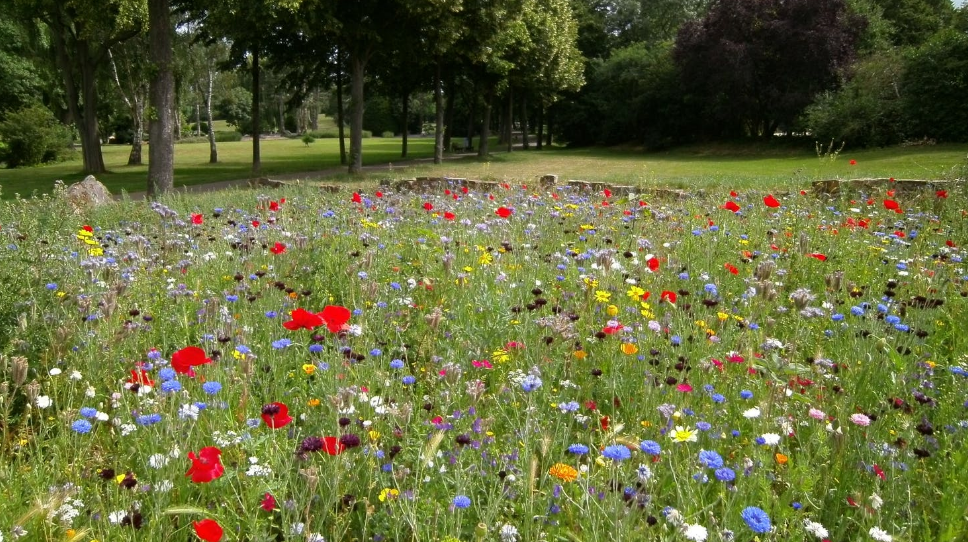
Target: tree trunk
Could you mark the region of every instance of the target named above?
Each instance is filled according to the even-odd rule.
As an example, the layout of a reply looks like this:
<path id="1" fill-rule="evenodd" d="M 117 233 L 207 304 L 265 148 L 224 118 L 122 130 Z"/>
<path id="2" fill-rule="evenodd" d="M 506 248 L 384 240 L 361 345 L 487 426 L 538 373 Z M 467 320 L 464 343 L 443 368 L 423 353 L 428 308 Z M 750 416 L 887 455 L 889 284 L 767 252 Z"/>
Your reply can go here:
<path id="1" fill-rule="evenodd" d="M 443 142 L 445 150 L 452 149 L 452 145 L 453 127 L 454 121 L 453 117 L 454 113 L 454 106 L 456 89 L 455 88 L 456 84 L 453 77 L 452 78 L 448 85 L 448 91 L 445 98 L 446 102 L 444 116 L 445 129 L 444 130 L 444 142 Z"/>
<path id="2" fill-rule="evenodd" d="M 410 95 L 409 91 L 405 91 L 403 95 L 402 102 L 402 148 L 401 157 L 406 159 L 408 151 L 408 135 L 409 107 Z"/>
<path id="3" fill-rule="evenodd" d="M 493 97 L 493 89 L 487 93 L 483 114 L 483 119 L 480 132 L 480 138 L 478 146 L 478 156 L 487 158 L 488 152 L 488 140 L 490 136 L 490 121 Z"/>
<path id="4" fill-rule="evenodd" d="M 336 85 L 337 99 L 337 119 L 340 156 L 340 161 L 341 165 L 346 165 L 347 161 L 344 133 L 344 121 L 343 92 L 342 67 L 339 58 L 339 52 L 337 49 L 337 71 L 336 75 L 337 79 Z"/>
<path id="5" fill-rule="evenodd" d="M 527 98 L 526 94 L 521 97 L 521 114 L 522 136 L 522 145 L 524 150 L 529 150 L 529 141 L 528 132 L 529 128 L 528 119 Z"/>
<path id="6" fill-rule="evenodd" d="M 496 113 L 498 122 L 497 131 L 498 135 L 497 144 L 501 145 L 506 143 L 507 129 L 505 125 L 506 116 L 504 112 L 504 105 L 502 101 L 498 99 L 497 109 Z"/>
<path id="7" fill-rule="evenodd" d="M 284 98 L 280 95 L 278 98 L 278 118 L 279 126 L 278 131 L 280 135 L 287 135 L 287 130 L 285 127 L 285 109 Z"/>
<path id="8" fill-rule="evenodd" d="M 172 126 L 174 103 L 173 42 L 173 30 L 169 0 L 148 0 L 149 28 L 149 58 L 153 69 L 150 84 L 150 101 L 155 114 L 149 123 L 149 138 L 150 136 L 147 196 L 153 199 L 173 188 L 174 147 Z"/>
<path id="9" fill-rule="evenodd" d="M 261 168 L 261 151 L 260 146 L 261 124 L 261 109 L 260 58 L 260 52 L 257 47 L 253 52 L 252 69 L 252 93 L 253 97 L 251 119 L 252 117 L 252 147 L 253 155 L 252 170 L 254 174 L 258 174 Z"/>
<path id="10" fill-rule="evenodd" d="M 351 71 L 351 93 L 352 109 L 350 123 L 350 152 L 348 173 L 353 174 L 360 174 L 362 170 L 362 127 L 364 108 L 364 92 L 365 60 L 359 51 L 351 52 L 349 60 Z"/>
<path id="11" fill-rule="evenodd" d="M 539 101 L 536 120 L 537 125 L 536 146 L 537 150 L 542 150 L 543 141 L 544 119 L 544 108 L 543 103 Z"/>
<path id="12" fill-rule="evenodd" d="M 441 61 L 438 57 L 434 79 L 435 119 L 435 137 L 434 164 L 438 164 L 442 163 L 444 146 L 443 145 L 444 116 L 442 91 L 441 84 Z"/>
<path id="13" fill-rule="evenodd" d="M 507 133 L 507 152 L 510 153 L 513 151 L 513 103 L 513 91 L 511 87 L 509 87 L 508 94 L 508 101 L 505 121 Z"/>
<path id="14" fill-rule="evenodd" d="M 196 136 L 197 137 L 201 137 L 202 133 L 201 128 L 201 106 L 196 100 L 195 109 Z"/>
<path id="15" fill-rule="evenodd" d="M 205 96 L 206 108 L 206 115 L 208 126 L 208 138 L 210 149 L 210 156 L 209 163 L 218 163 L 218 154 L 213 125 L 213 118 L 212 103 L 214 80 L 214 67 L 209 65 L 208 72 L 208 88 Z"/>
<path id="16" fill-rule="evenodd" d="M 310 122 L 311 130 L 316 131 L 318 130 L 319 102 L 320 100 L 319 92 L 318 88 L 313 90 L 313 105 L 310 110 Z"/>
<path id="17" fill-rule="evenodd" d="M 472 98 L 468 114 L 468 120 L 466 132 L 466 143 L 465 147 L 473 148 L 474 127 L 475 127 L 476 99 Z"/>
<path id="18" fill-rule="evenodd" d="M 553 146 L 552 145 L 552 132 L 553 114 L 553 110 L 549 109 L 547 116 L 547 129 L 546 140 L 545 144 L 549 147 Z"/>
<path id="19" fill-rule="evenodd" d="M 127 164 L 128 166 L 142 165 L 142 148 L 144 129 L 144 111 L 142 102 L 143 98 L 135 96 L 132 105 L 132 114 L 134 122 L 134 129 L 132 141 L 132 145 Z"/>

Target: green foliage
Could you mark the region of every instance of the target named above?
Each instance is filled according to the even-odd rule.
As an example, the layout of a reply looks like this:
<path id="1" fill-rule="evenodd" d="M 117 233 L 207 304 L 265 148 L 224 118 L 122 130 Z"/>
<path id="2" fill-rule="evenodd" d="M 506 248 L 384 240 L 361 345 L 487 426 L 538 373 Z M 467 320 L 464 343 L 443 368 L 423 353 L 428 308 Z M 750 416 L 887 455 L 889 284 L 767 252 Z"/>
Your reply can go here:
<path id="1" fill-rule="evenodd" d="M 893 43 L 900 46 L 919 45 L 944 27 L 953 14 L 954 10 L 951 0 L 873 0 L 883 11 L 883 18 L 890 23 L 890 36 Z"/>
<path id="2" fill-rule="evenodd" d="M 0 21 L 0 79 L 3 83 L 0 87 L 0 121 L 4 118 L 5 112 L 21 108 L 37 97 L 44 85 L 41 71 L 31 60 L 34 47 L 32 41 L 28 23 L 21 23 L 12 18 L 2 17 Z"/>
<path id="3" fill-rule="evenodd" d="M 897 54 L 882 53 L 859 62 L 853 67 L 851 77 L 841 89 L 820 95 L 815 103 L 806 109 L 804 122 L 815 138 L 824 141 L 831 140 L 848 143 L 851 147 L 884 146 L 899 143 L 904 139 L 904 127 L 899 86 L 903 66 L 901 57 Z"/>
<path id="4" fill-rule="evenodd" d="M 8 114 L 6 120 L 0 123 L 0 138 L 6 142 L 7 147 L 0 159 L 6 163 L 8 168 L 31 166 L 55 160 L 64 154 L 71 143 L 71 135 L 69 130 L 59 122 L 47 108 L 37 103 Z"/>
<path id="5" fill-rule="evenodd" d="M 216 142 L 234 142 L 241 141 L 243 135 L 238 131 L 215 131 L 215 138 Z"/>
<path id="6" fill-rule="evenodd" d="M 231 126 L 239 127 L 247 123 L 251 123 L 252 93 L 247 89 L 240 87 L 233 87 L 221 96 L 214 106 L 214 113 L 216 117 L 224 120 Z"/>
<path id="7" fill-rule="evenodd" d="M 189 130 L 193 133 L 198 133 L 199 127 L 200 125 L 202 134 L 208 134 L 209 130 L 209 127 L 207 122 L 202 121 L 201 123 L 192 123 Z"/>
<path id="8" fill-rule="evenodd" d="M 903 112 L 907 120 L 909 135 L 916 138 L 927 137 L 941 141 L 964 142 L 968 141 L 968 56 L 968 33 L 946 30 L 935 35 L 920 47 L 912 51 L 906 58 L 904 73 L 900 85 L 903 98 Z"/>
<path id="9" fill-rule="evenodd" d="M 306 134 L 302 136 L 301 141 L 307 146 L 315 142 L 315 137 L 309 134 Z"/>
<path id="10" fill-rule="evenodd" d="M 398 121 L 397 117 L 393 114 L 389 99 L 381 96 L 372 96 L 366 100 L 363 117 L 363 128 L 372 133 L 382 133 L 386 131 L 395 132 L 399 131 Z"/>

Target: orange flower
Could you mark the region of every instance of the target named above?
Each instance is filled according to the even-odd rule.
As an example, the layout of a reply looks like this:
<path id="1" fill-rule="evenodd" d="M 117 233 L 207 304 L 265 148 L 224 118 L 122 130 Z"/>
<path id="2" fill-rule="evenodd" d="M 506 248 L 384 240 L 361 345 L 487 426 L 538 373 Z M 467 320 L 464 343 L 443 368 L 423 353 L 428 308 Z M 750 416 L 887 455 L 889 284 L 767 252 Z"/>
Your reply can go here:
<path id="1" fill-rule="evenodd" d="M 778 464 L 783 465 L 787 464 L 789 460 L 788 456 L 781 453 L 775 453 L 775 458 Z"/>
<path id="2" fill-rule="evenodd" d="M 575 468 L 563 463 L 555 463 L 549 470 L 549 474 L 565 482 L 572 482 L 577 478 L 578 472 Z"/>
<path id="3" fill-rule="evenodd" d="M 624 354 L 629 355 L 633 355 L 637 354 L 639 350 L 635 343 L 623 343 L 621 346 L 621 350 Z"/>
<path id="4" fill-rule="evenodd" d="M 574 352 L 573 356 L 577 359 L 581 360 L 586 358 L 587 354 L 584 350 L 578 350 Z"/>

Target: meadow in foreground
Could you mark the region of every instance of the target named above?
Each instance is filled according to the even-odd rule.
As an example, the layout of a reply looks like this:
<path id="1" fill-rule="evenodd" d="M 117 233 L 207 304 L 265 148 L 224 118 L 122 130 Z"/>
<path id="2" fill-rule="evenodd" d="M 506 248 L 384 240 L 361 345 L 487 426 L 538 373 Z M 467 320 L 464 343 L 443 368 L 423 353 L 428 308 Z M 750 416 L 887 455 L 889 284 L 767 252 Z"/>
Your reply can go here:
<path id="1" fill-rule="evenodd" d="M 0 206 L 2 401 L 0 540 L 422 540 L 695 540 L 956 540 L 968 530 L 965 518 L 968 417 L 968 336 L 963 332 L 968 291 L 962 244 L 968 242 L 965 194 L 933 190 L 903 195 L 889 188 L 827 200 L 808 193 L 728 192 L 678 202 L 506 184 L 489 193 L 456 187 L 434 194 L 275 192 L 271 198 L 243 192 L 120 206 L 75 219 L 58 197 Z"/>

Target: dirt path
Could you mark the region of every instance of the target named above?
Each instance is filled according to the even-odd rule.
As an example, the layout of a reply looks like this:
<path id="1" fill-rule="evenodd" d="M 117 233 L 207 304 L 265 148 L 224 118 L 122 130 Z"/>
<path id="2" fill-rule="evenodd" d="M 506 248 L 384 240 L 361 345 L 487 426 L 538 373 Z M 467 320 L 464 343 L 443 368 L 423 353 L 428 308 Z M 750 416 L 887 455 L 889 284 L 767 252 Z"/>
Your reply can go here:
<path id="1" fill-rule="evenodd" d="M 209 192 L 232 188 L 246 188 L 251 178 L 240 179 L 176 187 L 172 192 L 178 194 L 185 194 Z M 272 175 L 271 180 L 317 180 L 345 173 L 347 169 L 344 165 L 340 167 L 322 170 Z M 407 167 L 424 164 L 429 164 L 434 161 L 431 157 L 387 163 L 362 166 L 363 171 L 374 171 L 387 170 L 391 167 Z M 445 154 L 444 160 L 453 160 L 476 156 L 476 153 Z M 145 200 L 147 193 L 143 191 L 126 193 L 130 200 Z M 112 195 L 116 201 L 121 199 L 121 194 Z"/>

